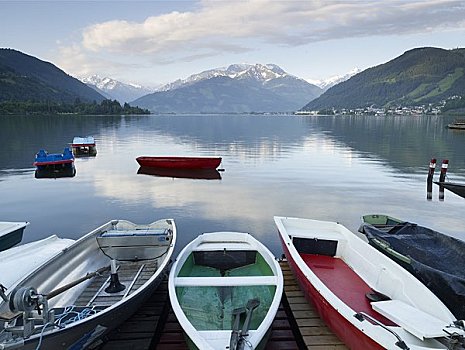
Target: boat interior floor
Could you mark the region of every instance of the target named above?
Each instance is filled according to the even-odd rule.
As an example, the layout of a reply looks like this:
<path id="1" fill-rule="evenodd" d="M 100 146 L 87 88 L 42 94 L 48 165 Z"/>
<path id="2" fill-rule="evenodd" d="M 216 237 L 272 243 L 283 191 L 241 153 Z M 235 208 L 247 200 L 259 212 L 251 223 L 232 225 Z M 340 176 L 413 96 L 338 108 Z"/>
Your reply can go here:
<path id="1" fill-rule="evenodd" d="M 176 291 L 180 305 L 186 316 L 192 324 L 198 330 L 231 330 L 235 319 L 234 310 L 239 308 L 243 308 L 249 300 L 258 299 L 261 303 L 253 312 L 250 325 L 250 329 L 255 330 L 261 323 L 265 317 L 272 302 L 276 291 L 276 286 L 270 285 L 240 285 L 236 286 L 190 286 L 176 287 Z M 243 276 L 247 278 L 251 276 L 261 276 L 268 274 L 272 274 L 271 270 L 268 271 L 258 264 L 251 264 L 222 272 L 218 269 L 207 266 L 199 265 L 193 265 L 188 273 L 183 276 L 196 277 L 230 277 Z M 240 322 L 245 322 L 242 318 Z"/>
<path id="2" fill-rule="evenodd" d="M 74 306 L 81 307 L 99 307 L 112 305 L 135 291 L 153 276 L 157 268 L 157 261 L 150 260 L 152 261 L 122 262 L 118 262 L 118 273 L 119 281 L 126 287 L 122 291 L 115 293 L 108 293 L 104 291 L 109 284 L 110 278 L 110 271 L 108 270 L 92 279 L 85 289 L 77 299 Z"/>
<path id="3" fill-rule="evenodd" d="M 373 293 L 373 289 L 366 284 L 342 259 L 330 256 L 300 253 L 300 255 L 307 265 L 330 290 L 356 313 L 363 312 L 374 318 L 386 326 L 394 326 L 397 325 L 380 314 L 373 309 L 369 300 L 366 295 Z"/>

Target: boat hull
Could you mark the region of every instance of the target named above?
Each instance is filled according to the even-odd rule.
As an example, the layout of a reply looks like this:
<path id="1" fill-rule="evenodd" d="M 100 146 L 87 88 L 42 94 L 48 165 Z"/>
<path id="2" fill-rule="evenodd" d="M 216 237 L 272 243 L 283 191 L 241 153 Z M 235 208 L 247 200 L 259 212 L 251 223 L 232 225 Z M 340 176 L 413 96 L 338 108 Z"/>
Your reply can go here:
<path id="1" fill-rule="evenodd" d="M 255 348 L 254 346 L 254 350 L 262 350 L 266 349 L 266 347 L 269 337 L 271 333 L 272 327 L 270 327 L 260 342 Z M 198 348 L 195 344 L 189 337 L 185 332 L 183 332 L 186 342 L 187 345 L 190 350 L 203 350 Z"/>
<path id="2" fill-rule="evenodd" d="M 153 281 L 149 287 L 145 288 L 143 292 L 129 302 L 123 304 L 114 309 L 111 313 L 102 313 L 92 320 L 80 324 L 75 326 L 65 328 L 49 335 L 45 335 L 42 340 L 40 349 L 55 350 L 62 350 L 69 349 L 76 350 L 85 349 L 91 344 L 108 333 L 131 316 L 153 293 L 161 282 L 168 268 L 165 268 L 163 273 Z M 21 349 L 28 350 L 35 350 L 40 340 L 36 338 L 27 340 Z"/>
<path id="3" fill-rule="evenodd" d="M 36 170 L 34 175 L 36 179 L 49 178 L 55 178 L 74 177 L 76 174 L 76 170 L 74 166 L 64 166 L 64 167 L 60 165 L 61 166 L 49 166 L 39 167 Z"/>
<path id="4" fill-rule="evenodd" d="M 465 130 L 465 124 L 448 124 L 448 128 L 450 129 L 459 130 Z"/>
<path id="5" fill-rule="evenodd" d="M 450 182 L 434 182 L 438 185 L 441 186 L 458 195 L 464 198 L 465 198 L 465 184 L 462 184 Z"/>
<path id="6" fill-rule="evenodd" d="M 10 223 L 6 222 L 4 223 L 0 222 L 0 251 L 8 249 L 16 245 L 22 241 L 23 233 L 25 228 L 28 224 L 27 222 L 21 223 Z M 5 231 L 2 234 L 2 228 L 5 227 Z M 7 229 L 8 225 L 11 228 Z"/>
<path id="7" fill-rule="evenodd" d="M 173 169 L 216 169 L 220 165 L 222 158 L 220 157 L 158 157 L 143 156 L 136 158 L 136 160 L 140 166 L 145 167 L 166 168 Z"/>
<path id="8" fill-rule="evenodd" d="M 315 288 L 309 281 L 297 265 L 292 255 L 291 255 L 284 242 L 281 237 L 282 246 L 290 267 L 299 285 L 305 296 L 306 300 L 314 306 L 320 316 L 328 327 L 335 333 L 337 337 L 347 345 L 350 349 L 379 350 L 384 348 L 374 341 L 364 333 L 357 328 L 338 312 Z"/>

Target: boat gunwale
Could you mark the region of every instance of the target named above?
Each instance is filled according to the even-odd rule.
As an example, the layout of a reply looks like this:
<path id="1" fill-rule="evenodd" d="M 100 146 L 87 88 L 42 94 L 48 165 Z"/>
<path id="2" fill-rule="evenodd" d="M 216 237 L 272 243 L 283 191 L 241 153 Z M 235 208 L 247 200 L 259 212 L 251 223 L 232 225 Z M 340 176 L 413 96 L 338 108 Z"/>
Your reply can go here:
<path id="1" fill-rule="evenodd" d="M 35 166 L 53 165 L 67 164 L 75 162 L 74 161 L 74 159 L 66 159 L 66 160 L 48 161 L 36 161 L 32 164 Z"/>
<path id="2" fill-rule="evenodd" d="M 3 228 L 2 229 L 0 225 L 0 237 L 5 236 L 20 229 L 23 229 L 31 223 L 27 222 L 18 222 L 2 221 L 0 224 L 11 224 L 8 228 L 8 226 Z"/>
<path id="3" fill-rule="evenodd" d="M 96 143 L 83 143 L 77 144 L 79 143 L 73 144 L 75 143 L 69 145 L 74 148 L 79 147 L 95 147 L 96 145 Z"/>

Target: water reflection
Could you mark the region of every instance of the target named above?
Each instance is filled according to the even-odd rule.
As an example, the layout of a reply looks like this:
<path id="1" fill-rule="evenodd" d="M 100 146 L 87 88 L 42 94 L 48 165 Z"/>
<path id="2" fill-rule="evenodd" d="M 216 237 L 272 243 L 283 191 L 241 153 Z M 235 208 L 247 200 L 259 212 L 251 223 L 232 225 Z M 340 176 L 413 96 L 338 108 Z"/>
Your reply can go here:
<path id="1" fill-rule="evenodd" d="M 61 169 L 48 168 L 40 169 L 36 169 L 34 175 L 36 179 L 49 178 L 54 178 L 73 177 L 76 175 L 76 171 L 74 167 L 65 167 Z"/>
<path id="2" fill-rule="evenodd" d="M 221 180 L 221 176 L 219 172 L 215 169 L 171 169 L 167 168 L 145 167 L 140 167 L 137 173 L 142 174 L 156 176 L 160 177 L 179 178 L 189 179 L 208 180 Z"/>
<path id="3" fill-rule="evenodd" d="M 447 118 L 435 117 L 319 117 L 230 115 L 226 116 L 195 115 L 191 116 L 125 116 L 121 117 L 67 116 L 54 117 L 4 116 L 0 118 L 0 135 L 5 145 L 0 151 L 0 181 L 2 220 L 31 222 L 23 241 L 39 239 L 54 233 L 64 237 L 76 238 L 111 219 L 124 218 L 137 223 L 151 222 L 159 218 L 175 218 L 179 231 L 179 249 L 200 233 L 225 230 L 249 232 L 262 241 L 277 255 L 281 255 L 281 249 L 272 215 L 304 217 L 341 222 L 356 232 L 361 215 L 374 212 L 389 214 L 460 237 L 465 237 L 463 218 L 463 198 L 450 195 L 443 203 L 437 200 L 436 187 L 432 189 L 432 201 L 425 200 L 425 184 L 430 158 L 449 159 L 448 179 L 465 182 L 465 137 L 445 129 Z M 60 150 L 77 135 L 93 135 L 99 148 L 97 157 L 75 159 L 76 176 L 58 181 L 34 181 L 33 157 L 38 148 Z M 192 175 L 150 173 L 140 168 L 135 159 L 142 154 L 160 154 L 202 156 L 221 156 L 226 173 L 206 176 L 222 181 L 192 181 Z"/>

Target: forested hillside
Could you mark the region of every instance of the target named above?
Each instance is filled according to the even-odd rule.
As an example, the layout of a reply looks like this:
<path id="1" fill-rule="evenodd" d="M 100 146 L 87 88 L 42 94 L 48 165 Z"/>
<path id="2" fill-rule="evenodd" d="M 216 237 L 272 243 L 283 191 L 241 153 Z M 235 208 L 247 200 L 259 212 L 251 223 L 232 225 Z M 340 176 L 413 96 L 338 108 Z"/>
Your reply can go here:
<path id="1" fill-rule="evenodd" d="M 99 102 L 105 99 L 103 96 L 85 84 L 67 74 L 52 64 L 12 49 L 0 49 L 0 102 L 7 101 L 47 101 L 54 102 L 73 103 L 77 98 L 83 101 L 90 102 L 95 101 Z"/>
<path id="2" fill-rule="evenodd" d="M 401 106 L 412 106 L 431 103 L 436 103 L 456 95 L 464 95 L 465 89 L 465 49 L 444 50 L 444 49 L 426 47 L 414 49 L 406 52 L 402 55 L 384 64 L 366 70 L 354 76 L 348 80 L 331 88 L 318 98 L 308 103 L 302 110 L 318 110 L 326 108 L 360 108 L 373 105 L 378 107 Z"/>

